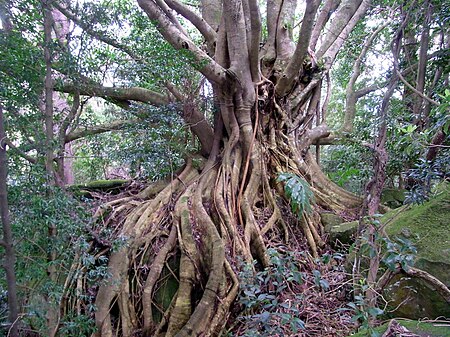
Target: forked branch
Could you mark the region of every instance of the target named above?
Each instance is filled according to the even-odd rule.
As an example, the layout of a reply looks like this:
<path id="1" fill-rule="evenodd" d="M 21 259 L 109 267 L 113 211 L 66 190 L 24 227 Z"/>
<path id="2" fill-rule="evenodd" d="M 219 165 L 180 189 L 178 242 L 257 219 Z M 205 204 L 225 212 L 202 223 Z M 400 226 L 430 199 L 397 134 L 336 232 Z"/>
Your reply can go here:
<path id="1" fill-rule="evenodd" d="M 211 81 L 220 84 L 224 83 L 226 78 L 225 70 L 203 51 L 190 39 L 184 34 L 178 28 L 165 14 L 161 7 L 156 4 L 155 2 L 147 0 L 137 0 L 140 6 L 151 20 L 156 21 L 156 27 L 168 42 L 176 49 L 186 49 L 190 51 L 195 59 L 192 62 L 195 67 L 199 68 L 199 71 Z"/>

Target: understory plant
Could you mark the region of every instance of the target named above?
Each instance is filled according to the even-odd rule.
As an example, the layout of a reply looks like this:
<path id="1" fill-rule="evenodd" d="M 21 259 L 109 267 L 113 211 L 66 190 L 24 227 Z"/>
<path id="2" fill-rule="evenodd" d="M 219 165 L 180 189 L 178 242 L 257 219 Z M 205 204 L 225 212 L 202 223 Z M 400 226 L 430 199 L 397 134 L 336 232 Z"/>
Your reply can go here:
<path id="1" fill-rule="evenodd" d="M 257 267 L 257 261 L 242 264 L 242 269 L 238 275 L 240 282 L 240 292 L 238 300 L 243 309 L 242 314 L 238 320 L 244 323 L 245 329 L 241 335 L 244 336 L 273 336 L 279 334 L 283 335 L 287 325 L 289 331 L 296 333 L 301 329 L 305 329 L 305 322 L 298 317 L 300 312 L 299 307 L 302 301 L 302 295 L 294 291 L 299 285 L 303 284 L 302 275 L 292 253 L 281 254 L 272 248 L 267 251 L 270 257 L 271 266 L 260 271 L 256 271 Z M 286 298 L 286 292 L 291 293 L 292 297 Z"/>

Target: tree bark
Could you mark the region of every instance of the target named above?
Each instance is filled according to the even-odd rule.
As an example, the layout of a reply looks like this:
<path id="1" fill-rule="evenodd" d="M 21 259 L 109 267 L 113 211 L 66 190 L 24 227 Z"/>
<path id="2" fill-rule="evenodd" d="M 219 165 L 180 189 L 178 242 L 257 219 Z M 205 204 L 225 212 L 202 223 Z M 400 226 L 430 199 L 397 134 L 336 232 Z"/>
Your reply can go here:
<path id="1" fill-rule="evenodd" d="M 8 164 L 6 152 L 6 144 L 4 140 L 6 137 L 4 126 L 3 107 L 0 104 L 0 210 L 3 232 L 3 236 L 0 242 L 5 250 L 3 265 L 5 271 L 7 288 L 8 312 L 8 320 L 9 324 L 8 329 L 8 335 L 15 337 L 19 337 L 19 332 L 18 328 L 19 324 L 19 310 L 17 294 L 15 267 L 15 263 L 16 259 L 13 241 L 12 227 L 9 215 L 7 183 L 7 170 Z"/>
<path id="2" fill-rule="evenodd" d="M 54 112 L 52 66 L 52 30 L 53 20 L 50 7 L 50 2 L 46 0 L 42 0 L 42 7 L 44 23 L 44 49 L 45 71 L 46 69 L 44 84 L 44 103 L 45 145 L 45 167 L 49 186 L 63 186 L 63 182 L 55 168 L 53 163 L 54 157 L 54 146 L 53 142 L 54 130 Z M 52 246 L 56 240 L 57 236 L 57 228 L 55 223 L 50 219 L 47 226 L 50 245 L 48 249 L 47 262 L 47 274 L 51 283 L 56 284 L 58 275 L 55 262 L 56 258 L 56 251 Z M 56 305 L 48 294 L 45 294 L 48 306 L 46 316 L 47 322 L 48 336 L 52 337 L 56 335 L 58 324 L 58 311 Z"/>

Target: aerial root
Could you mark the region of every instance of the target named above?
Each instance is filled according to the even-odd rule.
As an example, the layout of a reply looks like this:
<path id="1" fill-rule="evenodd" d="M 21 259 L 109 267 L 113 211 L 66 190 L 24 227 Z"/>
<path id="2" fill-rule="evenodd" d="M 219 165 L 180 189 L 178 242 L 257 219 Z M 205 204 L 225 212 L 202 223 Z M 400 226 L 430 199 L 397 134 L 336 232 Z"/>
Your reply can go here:
<path id="1" fill-rule="evenodd" d="M 189 186 L 181 196 L 175 206 L 174 217 L 174 222 L 177 226 L 178 240 L 181 251 L 180 264 L 179 286 L 173 309 L 171 313 L 166 335 L 168 337 L 174 336 L 186 323 L 191 315 L 191 299 L 192 287 L 196 280 L 196 264 L 198 269 L 199 263 L 194 240 L 192 234 L 191 222 L 188 202 L 192 194 L 192 186 Z"/>
<path id="2" fill-rule="evenodd" d="M 154 327 L 153 319 L 152 306 L 152 300 L 153 290 L 156 283 L 160 276 L 167 259 L 168 254 L 175 248 L 177 236 L 177 226 L 172 226 L 169 236 L 163 246 L 158 253 L 155 258 L 150 268 L 150 272 L 146 279 L 145 284 L 143 288 L 142 305 L 143 316 L 144 320 L 144 324 L 143 329 L 145 334 L 149 334 Z"/>
<path id="3" fill-rule="evenodd" d="M 102 217 L 107 227 L 119 218 L 121 226 L 115 226 L 128 243 L 109 255 L 108 272 L 110 276 L 99 288 L 96 301 L 97 311 L 95 317 L 100 337 L 111 337 L 116 334 L 131 335 L 142 326 L 143 335 L 157 335 L 161 333 L 167 336 L 218 335 L 228 320 L 231 305 L 236 299 L 239 289 L 236 267 L 236 256 L 246 262 L 259 261 L 257 268 L 269 266 L 265 235 L 278 226 L 283 233 L 285 242 L 289 240 L 289 227 L 283 220 L 285 209 L 274 194 L 280 192 L 277 186 L 271 186 L 268 176 L 274 174 L 271 164 L 262 161 L 261 148 L 256 145 L 257 154 L 249 159 L 248 177 L 242 177 L 243 151 L 240 144 L 236 143 L 220 165 L 211 166 L 200 175 L 189 163 L 177 178 L 164 186 L 155 184 L 133 197 L 128 197 L 109 202 L 97 212 L 97 216 Z M 163 273 L 168 267 L 168 258 L 177 255 L 179 275 L 175 277 L 178 282 L 178 289 L 162 308 L 155 303 L 155 292 Z M 314 257 L 318 256 L 320 248 L 324 246 L 318 216 L 315 212 L 302 216 L 300 224 Z M 289 169 L 300 174 L 295 161 L 287 156 Z M 161 320 L 155 321 L 155 306 L 162 315 Z M 329 198 L 327 194 L 319 192 L 319 198 Z M 139 271 L 142 266 L 147 272 Z M 109 222 L 108 216 L 114 218 Z"/>
<path id="4" fill-rule="evenodd" d="M 227 322 L 228 318 L 230 314 L 229 310 L 232 304 L 236 298 L 239 290 L 239 281 L 236 274 L 227 259 L 224 260 L 225 266 L 225 271 L 227 275 L 231 278 L 231 286 L 228 286 L 224 278 L 224 282 L 221 283 L 220 302 L 217 313 L 214 317 L 211 323 L 210 330 L 210 335 L 218 335 L 222 330 Z"/>
<path id="5" fill-rule="evenodd" d="M 206 186 L 213 186 L 212 182 L 215 181 L 215 171 L 212 171 L 200 181 L 192 199 L 192 211 L 194 212 L 197 223 L 204 235 L 203 241 L 207 248 L 205 260 L 209 273 L 202 297 L 193 312 L 188 321 L 177 335 L 180 336 L 190 336 L 204 333 L 208 328 L 210 322 L 213 318 L 220 286 L 224 279 L 224 265 L 225 255 L 223 242 L 214 223 L 203 205 L 202 198 L 205 195 L 211 196 L 211 190 Z"/>
<path id="6" fill-rule="evenodd" d="M 154 238 L 163 232 L 158 227 L 167 217 L 167 212 L 162 206 L 169 204 L 173 193 L 180 187 L 180 180 L 174 180 L 163 189 L 151 200 L 142 201 L 138 206 L 134 205 L 134 209 L 126 216 L 119 235 L 129 242 L 122 246 L 109 257 L 108 272 L 110 276 L 99 288 L 95 302 L 97 309 L 95 316 L 96 324 L 98 328 L 98 336 L 106 337 L 113 336 L 113 331 L 115 328 L 112 324 L 111 311 L 112 307 L 117 303 L 120 314 L 120 326 L 124 335 L 127 335 L 136 329 L 137 325 L 137 320 L 134 306 L 130 306 L 132 296 L 130 292 L 128 276 L 130 265 L 134 260 L 137 251 L 141 246 L 151 242 Z M 185 169 L 179 176 L 188 181 L 190 181 L 199 175 L 189 164 Z M 107 207 L 100 211 L 100 217 L 106 209 L 119 205 L 121 201 L 127 203 L 136 201 L 126 197 L 115 202 L 108 203 Z"/>

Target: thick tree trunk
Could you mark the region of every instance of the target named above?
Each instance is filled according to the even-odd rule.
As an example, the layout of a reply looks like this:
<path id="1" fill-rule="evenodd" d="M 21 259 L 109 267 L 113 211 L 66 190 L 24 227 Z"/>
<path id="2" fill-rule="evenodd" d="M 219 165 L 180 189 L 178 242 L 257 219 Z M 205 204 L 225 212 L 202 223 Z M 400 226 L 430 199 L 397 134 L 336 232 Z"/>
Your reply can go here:
<path id="1" fill-rule="evenodd" d="M 260 51 L 262 25 L 257 0 L 204 1 L 212 11 L 204 10 L 204 20 L 176 0 L 159 1 L 137 0 L 140 6 L 151 20 L 158 22 L 157 27 L 166 40 L 176 48 L 189 50 L 197 68 L 212 84 L 217 108 L 214 129 L 202 118 L 193 101 L 181 98 L 185 120 L 200 140 L 204 162 L 196 167 L 189 161 L 179 175 L 165 186 L 150 186 L 137 195 L 114 200 L 102 206 L 96 214 L 102 225 L 127 241 L 116 250 L 107 249 L 109 278 L 100 283 L 95 301 L 97 336 L 106 337 L 118 335 L 128 336 L 141 329 L 146 336 L 217 336 L 224 328 L 239 290 L 239 260 L 250 263 L 257 260 L 256 269 L 269 266 L 267 247 L 269 237 L 280 243 L 289 241 L 292 228 L 298 225 L 306 238 L 311 255 L 317 257 L 324 243 L 320 218 L 316 210 L 300 216 L 301 222 L 288 223 L 294 216 L 286 206 L 287 199 L 277 178 L 283 172 L 295 173 L 309 183 L 318 207 L 338 212 L 358 207 L 362 200 L 333 184 L 322 172 L 310 152 L 309 147 L 330 133 L 321 121 L 314 129 L 314 119 L 321 120 L 321 84 L 343 42 L 368 7 L 369 1 L 346 0 L 336 13 L 335 28 L 318 48 L 326 64 L 320 69 L 310 54 L 310 42 L 320 0 L 307 1 L 298 41 L 292 42 L 292 24 L 297 1 L 268 1 L 268 37 Z M 207 40 L 208 55 L 190 39 L 170 9 L 175 10 L 191 22 Z M 165 306 L 156 300 L 159 286 L 169 270 L 178 284 Z M 327 11 L 335 11 L 339 1 L 327 5 Z M 323 14 L 320 25 L 324 28 L 328 18 Z M 171 262 L 177 266 L 174 272 Z"/>

